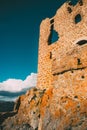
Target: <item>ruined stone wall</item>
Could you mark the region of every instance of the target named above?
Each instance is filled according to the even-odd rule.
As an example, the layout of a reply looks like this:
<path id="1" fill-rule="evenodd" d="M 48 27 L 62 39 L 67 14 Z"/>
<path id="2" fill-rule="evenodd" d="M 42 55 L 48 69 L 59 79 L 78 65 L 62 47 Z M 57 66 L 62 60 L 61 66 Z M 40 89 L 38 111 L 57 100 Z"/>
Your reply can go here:
<path id="1" fill-rule="evenodd" d="M 39 51 L 38 75 L 38 80 L 37 87 L 39 88 L 33 88 L 26 93 L 27 94 L 20 96 L 15 105 L 14 111 L 9 113 L 2 113 L 0 116 L 0 128 L 4 130 L 16 130 L 20 129 L 43 130 L 87 130 L 87 74 L 87 0 L 80 0 L 80 1 L 76 6 L 72 6 L 71 3 L 65 3 L 57 12 L 55 16 L 51 19 L 48 18 L 42 21 L 40 28 Z M 59 39 L 57 40 L 53 40 L 56 41 L 52 44 L 51 37 L 52 39 L 52 33 L 54 29 L 59 37 Z"/>
<path id="2" fill-rule="evenodd" d="M 82 85 L 84 82 L 87 82 L 87 73 L 86 75 L 87 69 L 86 70 L 87 64 L 87 0 L 81 0 L 74 6 L 70 3 L 72 2 L 68 2 L 64 4 L 63 5 L 56 13 L 56 15 L 52 18 L 51 19 L 47 18 L 44 20 L 42 22 L 40 26 L 40 32 L 39 47 L 39 51 L 38 70 L 38 80 L 37 87 L 42 88 L 40 89 L 48 88 L 54 86 L 54 87 L 58 87 L 62 85 L 65 87 L 65 86 L 69 85 L 69 86 L 74 84 L 77 85 L 79 84 L 79 81 Z M 59 39 L 56 41 L 52 44 L 50 40 L 52 30 L 54 30 L 57 32 Z"/>

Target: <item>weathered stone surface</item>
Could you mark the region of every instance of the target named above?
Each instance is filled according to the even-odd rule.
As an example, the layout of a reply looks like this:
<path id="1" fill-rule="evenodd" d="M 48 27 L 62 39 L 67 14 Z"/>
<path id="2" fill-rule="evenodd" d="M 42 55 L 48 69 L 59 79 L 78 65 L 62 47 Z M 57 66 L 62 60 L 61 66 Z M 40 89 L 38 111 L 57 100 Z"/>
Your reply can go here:
<path id="1" fill-rule="evenodd" d="M 27 127 L 30 126 L 29 129 L 31 130 L 35 129 L 36 130 L 38 127 L 38 125 L 40 117 L 40 106 L 42 99 L 43 93 L 44 95 L 45 90 L 40 90 L 36 88 L 32 88 L 34 89 L 29 90 L 26 94 L 21 96 L 17 99 L 15 107 L 14 112 L 12 112 L 8 114 L 8 119 L 3 122 L 3 119 L 2 121 L 2 125 L 0 126 L 4 128 L 2 129 L 8 130 L 12 129 L 12 130 L 16 129 L 15 130 L 22 127 L 23 123 L 24 125 L 25 123 L 24 128 L 27 123 Z M 11 118 L 10 115 L 12 113 L 14 113 L 15 111 L 15 113 Z"/>
<path id="2" fill-rule="evenodd" d="M 39 50 L 39 54 L 38 71 L 38 80 L 37 87 L 39 87 L 41 89 L 46 88 L 46 89 L 54 86 L 55 88 L 54 79 L 54 75 L 60 73 L 64 72 L 62 71 L 67 71 L 71 69 L 75 70 L 78 68 L 86 67 L 87 65 L 87 32 L 87 2 L 86 0 L 82 0 L 84 1 L 81 1 L 74 6 L 69 3 L 65 3 L 56 13 L 56 15 L 52 18 L 51 19 L 47 18 L 41 22 L 40 29 Z M 57 33 L 59 37 L 59 39 L 55 42 L 53 44 L 49 43 L 49 37 L 53 30 L 55 30 Z M 67 9 L 69 6 L 72 10 L 72 12 L 70 14 L 67 10 Z M 79 4 L 82 3 L 84 4 Z M 81 20 L 80 18 L 81 16 Z"/>
<path id="3" fill-rule="evenodd" d="M 14 110 L 16 113 L 13 117 L 9 117 L 8 119 L 4 121 L 0 127 L 4 129 L 5 130 L 10 130 L 8 129 L 16 130 L 20 129 L 21 130 L 27 129 L 34 130 L 87 130 L 87 0 L 80 0 L 74 7 L 71 3 L 71 2 L 66 3 L 59 9 L 54 17 L 50 19 L 48 18 L 42 21 L 40 28 L 39 51 L 38 75 L 38 80 L 37 87 L 30 90 L 24 95 L 20 97 L 19 98 L 16 103 L 15 106 Z M 59 39 L 53 44 L 50 43 L 51 39 L 50 39 L 52 29 L 56 31 L 59 35 Z"/>
<path id="4" fill-rule="evenodd" d="M 87 29 L 86 30 L 87 24 L 87 18 L 86 14 L 87 10 L 87 1 L 85 0 L 81 0 L 83 1 L 79 1 L 74 7 L 69 1 L 69 3 L 65 3 L 56 13 L 56 14 L 53 18 L 49 19 L 49 18 L 45 19 L 41 24 L 40 28 L 41 28 L 40 32 L 39 49 L 39 55 L 38 76 L 38 82 L 37 86 L 41 89 L 45 88 L 49 90 L 47 92 L 46 94 L 44 94 L 40 110 L 41 110 L 41 116 L 39 124 L 39 130 L 79 130 L 83 129 L 86 130 L 87 128 L 87 33 L 86 35 Z M 48 40 L 52 30 L 51 29 L 52 27 L 58 34 L 59 38 L 57 41 L 52 44 Z M 51 91 L 52 89 L 52 93 L 49 93 Z"/>
<path id="5" fill-rule="evenodd" d="M 83 87 L 79 86 L 71 86 L 73 87 L 67 86 L 67 87 L 63 89 L 60 87 L 56 89 L 57 88 L 49 89 L 44 95 L 42 100 L 41 109 L 40 107 L 41 113 L 41 119 L 39 123 L 40 127 L 40 129 L 38 130 L 83 130 L 81 129 L 86 130 L 87 128 L 87 85 Z"/>

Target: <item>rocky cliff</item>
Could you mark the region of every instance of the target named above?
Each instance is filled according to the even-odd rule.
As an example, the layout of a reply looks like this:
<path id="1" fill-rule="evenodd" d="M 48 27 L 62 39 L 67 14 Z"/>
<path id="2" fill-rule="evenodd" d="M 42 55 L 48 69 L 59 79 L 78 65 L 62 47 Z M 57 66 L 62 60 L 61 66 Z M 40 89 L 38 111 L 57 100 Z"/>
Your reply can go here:
<path id="1" fill-rule="evenodd" d="M 48 90 L 40 90 L 36 88 L 34 88 L 27 92 L 26 95 L 20 96 L 15 105 L 14 112 L 9 113 L 7 117 L 4 114 L 4 119 L 0 127 L 4 130 L 46 130 L 87 130 L 87 83 L 86 83 L 82 85 L 84 86 L 71 86 L 73 87 L 67 86 L 66 88 L 62 89 L 61 87 L 57 88 L 51 88 Z M 84 70 L 87 72 L 87 69 Z"/>

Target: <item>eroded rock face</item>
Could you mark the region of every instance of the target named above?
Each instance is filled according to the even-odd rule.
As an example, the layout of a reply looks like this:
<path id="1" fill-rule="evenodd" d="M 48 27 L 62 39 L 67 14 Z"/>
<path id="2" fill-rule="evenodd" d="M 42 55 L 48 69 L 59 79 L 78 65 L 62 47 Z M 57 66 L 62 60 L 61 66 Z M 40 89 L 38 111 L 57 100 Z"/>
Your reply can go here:
<path id="1" fill-rule="evenodd" d="M 40 90 L 35 88 L 26 93 L 26 95 L 20 97 L 20 105 L 18 111 L 17 109 L 17 113 L 11 117 L 7 116 L 10 117 L 2 123 L 1 128 L 3 128 L 3 130 L 20 130 L 18 129 L 25 130 L 66 130 L 86 130 L 87 128 L 87 88 L 87 84 L 85 85 L 84 86 L 84 90 L 82 86 L 67 86 L 67 87 L 62 89 L 61 87 L 57 88 L 51 88 L 47 90 Z M 87 70 L 87 69 L 85 70 L 86 72 Z"/>
<path id="2" fill-rule="evenodd" d="M 20 97 L 19 98 L 16 103 L 14 109 L 15 115 L 11 117 L 10 117 L 1 124 L 1 129 L 6 130 L 17 130 L 21 129 L 38 130 L 87 130 L 87 28 L 86 30 L 87 24 L 87 12 L 87 0 L 81 0 L 74 6 L 69 2 L 70 3 L 65 3 L 57 12 L 55 16 L 51 19 L 48 18 L 41 22 L 40 34 L 39 57 L 39 63 L 38 68 L 39 68 L 37 89 L 36 87 L 30 90 L 24 95 Z M 52 29 L 53 30 L 55 30 L 58 34 L 59 32 L 59 39 L 51 45 L 51 40 L 50 38 Z"/>
<path id="3" fill-rule="evenodd" d="M 8 114 L 8 119 L 3 122 L 1 126 L 4 130 L 15 130 L 13 129 L 18 130 L 20 128 L 22 129 L 23 126 L 23 130 L 26 130 L 29 128 L 30 130 L 34 130 L 32 129 L 36 130 L 38 127 L 40 116 L 40 105 L 42 101 L 42 97 L 45 91 L 46 90 L 40 90 L 36 88 L 34 88 L 30 90 L 24 95 L 20 96 L 17 100 L 15 104 L 14 110 L 13 114 L 15 111 L 15 113 L 11 118 Z M 25 126 L 25 129 L 24 128 Z M 27 126 L 27 129 L 26 128 Z"/>
<path id="4" fill-rule="evenodd" d="M 43 98 L 41 106 L 41 119 L 39 123 L 40 125 L 40 129 L 38 130 L 83 130 L 81 129 L 86 130 L 87 128 L 87 84 L 85 85 L 84 86 L 84 90 L 80 85 L 78 86 L 71 86 L 73 87 L 67 86 L 67 87 L 63 89 L 60 87 L 59 89 L 53 88 L 49 94 L 50 88 L 45 95 L 43 97 Z"/>

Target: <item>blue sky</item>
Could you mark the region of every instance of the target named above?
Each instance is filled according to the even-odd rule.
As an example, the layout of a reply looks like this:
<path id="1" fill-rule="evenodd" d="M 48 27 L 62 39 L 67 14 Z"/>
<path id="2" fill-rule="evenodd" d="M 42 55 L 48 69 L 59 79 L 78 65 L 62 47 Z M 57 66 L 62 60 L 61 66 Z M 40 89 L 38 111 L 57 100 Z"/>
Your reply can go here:
<path id="1" fill-rule="evenodd" d="M 66 0 L 23 0 L 0 0 L 0 82 L 5 80 L 9 78 L 19 78 L 23 79 L 32 72 L 37 72 L 37 66 L 38 58 L 37 60 L 38 54 L 38 50 L 39 32 L 39 27 L 42 20 L 43 19 L 47 17 L 52 17 L 55 15 L 57 8 L 59 8 L 60 5 L 66 1 Z"/>
<path id="2" fill-rule="evenodd" d="M 66 0 L 0 0 L 0 82 L 8 81 L 8 79 L 17 79 L 26 80 L 27 76 L 28 76 L 32 73 L 37 73 L 38 56 L 38 52 L 39 32 L 39 27 L 42 20 L 48 17 L 50 18 L 54 16 L 57 10 Z M 73 0 L 74 4 L 76 1 L 77 0 Z"/>

